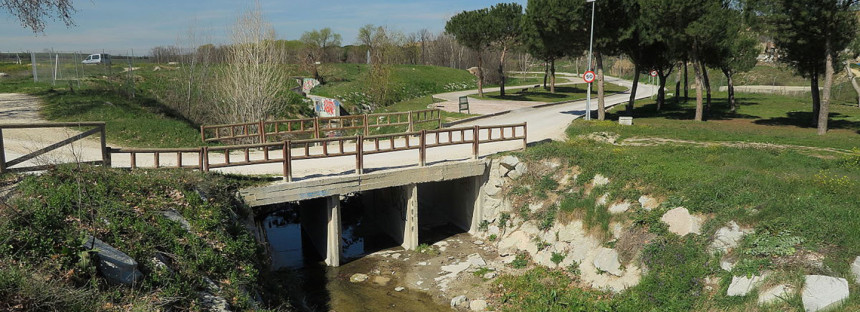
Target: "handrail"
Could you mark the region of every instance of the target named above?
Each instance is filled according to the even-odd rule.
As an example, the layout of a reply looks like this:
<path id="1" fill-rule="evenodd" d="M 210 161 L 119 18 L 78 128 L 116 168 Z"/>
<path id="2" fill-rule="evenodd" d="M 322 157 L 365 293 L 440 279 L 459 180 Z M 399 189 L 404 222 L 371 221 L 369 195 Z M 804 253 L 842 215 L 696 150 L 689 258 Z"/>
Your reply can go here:
<path id="1" fill-rule="evenodd" d="M 392 126 L 407 126 L 407 132 L 415 131 L 415 125 L 433 122 L 437 124 L 436 128 L 441 128 L 442 123 L 441 110 L 437 109 L 427 109 L 416 111 L 380 113 L 371 114 L 331 117 L 321 117 L 298 119 L 250 122 L 229 124 L 201 125 L 200 129 L 202 142 L 215 142 L 234 141 L 244 139 L 252 139 L 258 143 L 264 143 L 274 138 L 279 141 L 290 136 L 309 135 L 315 139 L 323 138 L 322 132 L 336 132 L 352 130 L 358 130 L 365 135 L 369 135 L 371 128 L 376 128 Z"/>
<path id="2" fill-rule="evenodd" d="M 28 161 L 52 151 L 90 136 L 98 134 L 100 137 L 100 144 L 102 155 L 102 161 L 90 161 L 85 163 L 90 163 L 101 164 L 109 166 L 111 162 L 109 149 L 106 145 L 106 134 L 104 122 L 53 122 L 49 123 L 20 123 L 0 124 L 0 174 L 7 172 L 28 172 L 44 170 L 50 167 L 49 165 L 39 165 L 26 167 L 10 168 Z M 5 129 L 21 129 L 44 128 L 60 128 L 62 127 L 80 127 L 93 128 L 88 130 L 47 146 L 36 151 L 7 162 L 2 131 Z"/>
<path id="3" fill-rule="evenodd" d="M 413 131 L 403 133 L 294 140 L 285 140 L 280 142 L 260 143 L 219 146 L 205 146 L 197 148 L 110 148 L 104 146 L 104 123 L 93 123 L 102 134 L 102 142 L 104 158 L 101 163 L 110 166 L 111 154 L 129 154 L 131 169 L 139 168 L 138 156 L 142 154 L 152 154 L 154 168 L 182 168 L 209 171 L 214 168 L 221 168 L 274 163 L 282 163 L 284 180 L 292 182 L 292 161 L 297 160 L 355 156 L 355 171 L 358 175 L 364 172 L 364 156 L 406 150 L 419 150 L 418 166 L 425 166 L 428 149 L 446 146 L 468 144 L 472 145 L 472 159 L 478 159 L 480 145 L 487 143 L 522 140 L 524 150 L 527 142 L 527 123 L 486 126 L 479 126 Z M 176 159 L 175 163 L 163 163 L 164 155 L 175 155 Z M 2 131 L 9 125 L 0 125 L 0 152 L 3 146 Z M 0 165 L 5 166 L 4 153 L 0 153 Z M 250 152 L 258 149 L 262 151 L 262 156 Z M 11 127 L 22 128 L 18 123 Z M 38 124 L 33 127 L 46 127 Z"/>

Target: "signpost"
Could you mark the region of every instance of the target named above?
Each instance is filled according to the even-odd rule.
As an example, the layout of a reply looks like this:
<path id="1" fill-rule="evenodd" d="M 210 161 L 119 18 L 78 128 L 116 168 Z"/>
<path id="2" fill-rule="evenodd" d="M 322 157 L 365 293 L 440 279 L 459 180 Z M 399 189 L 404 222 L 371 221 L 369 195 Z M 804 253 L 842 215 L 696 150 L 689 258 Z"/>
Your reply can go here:
<path id="1" fill-rule="evenodd" d="M 590 84 L 591 83 L 595 80 L 596 76 L 594 72 L 592 71 L 588 71 L 583 74 L 583 79 L 585 82 Z"/>
<path id="2" fill-rule="evenodd" d="M 585 120 L 591 120 L 591 84 L 594 80 L 593 76 L 594 74 L 592 70 L 593 44 L 594 25 L 595 7 L 596 0 L 586 0 L 587 4 L 588 2 L 592 3 L 592 12 L 591 25 L 590 36 L 589 49 L 588 66 L 588 70 L 583 78 L 589 73 L 593 74 L 592 75 L 592 79 L 585 81 L 588 83 L 586 103 L 586 109 Z"/>
<path id="3" fill-rule="evenodd" d="M 650 72 L 650 76 L 652 77 L 656 77 L 658 76 L 658 72 L 657 70 L 653 70 Z"/>
<path id="4" fill-rule="evenodd" d="M 469 114 L 470 114 L 468 98 L 467 96 L 463 96 L 459 97 L 459 111 L 461 114 L 464 110 L 465 111 Z"/>

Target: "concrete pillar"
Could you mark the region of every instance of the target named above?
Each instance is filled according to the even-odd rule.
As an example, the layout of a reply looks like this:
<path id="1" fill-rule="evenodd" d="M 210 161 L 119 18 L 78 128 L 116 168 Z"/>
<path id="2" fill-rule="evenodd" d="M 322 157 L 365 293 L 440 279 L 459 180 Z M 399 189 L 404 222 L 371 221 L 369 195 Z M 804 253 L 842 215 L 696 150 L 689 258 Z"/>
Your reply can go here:
<path id="1" fill-rule="evenodd" d="M 336 267 L 340 265 L 341 242 L 341 211 L 339 195 L 305 201 L 300 204 L 300 211 L 301 225 L 304 232 L 313 246 L 317 251 L 327 265 Z"/>
<path id="2" fill-rule="evenodd" d="M 448 181 L 424 183 L 419 186 L 420 201 L 422 205 L 421 214 L 422 223 L 429 227 L 433 227 L 449 223 L 463 230 L 472 233 L 476 231 L 480 222 L 481 210 L 481 204 L 479 194 L 483 180 L 481 176 L 477 176 Z"/>
<path id="3" fill-rule="evenodd" d="M 418 234 L 419 230 L 418 225 L 418 189 L 417 184 L 412 184 L 404 187 L 405 189 L 407 199 L 406 210 L 406 220 L 404 220 L 404 237 L 402 247 L 408 250 L 415 250 L 418 245 Z"/>
<path id="4" fill-rule="evenodd" d="M 416 184 L 407 184 L 409 185 L 367 191 L 362 194 L 363 205 L 367 208 L 368 214 L 374 221 L 376 225 L 397 242 L 404 248 L 408 250 L 414 250 L 418 245 L 418 188 Z"/>

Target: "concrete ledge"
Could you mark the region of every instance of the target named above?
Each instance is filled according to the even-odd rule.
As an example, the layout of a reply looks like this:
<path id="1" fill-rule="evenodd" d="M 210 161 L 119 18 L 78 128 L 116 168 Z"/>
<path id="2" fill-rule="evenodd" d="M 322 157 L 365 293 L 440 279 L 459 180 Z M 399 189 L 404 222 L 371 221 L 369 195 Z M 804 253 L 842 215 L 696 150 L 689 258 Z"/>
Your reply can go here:
<path id="1" fill-rule="evenodd" d="M 389 170 L 358 175 L 338 176 L 286 183 L 282 182 L 266 186 L 243 189 L 240 193 L 250 207 L 256 207 L 287 202 L 291 202 L 337 195 L 412 184 L 452 180 L 483 175 L 487 165 L 484 160 L 468 160 L 470 161 L 451 162 L 428 166 Z"/>

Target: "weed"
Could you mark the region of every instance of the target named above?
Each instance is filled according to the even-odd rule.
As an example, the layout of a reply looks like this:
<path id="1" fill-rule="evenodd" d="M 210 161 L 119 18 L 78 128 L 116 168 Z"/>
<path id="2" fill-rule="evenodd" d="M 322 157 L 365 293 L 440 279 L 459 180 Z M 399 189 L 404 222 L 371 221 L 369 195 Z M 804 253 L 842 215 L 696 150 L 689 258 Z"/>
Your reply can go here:
<path id="1" fill-rule="evenodd" d="M 562 253 L 553 252 L 550 260 L 557 265 L 563 261 L 565 260 L 566 254 Z"/>
<path id="2" fill-rule="evenodd" d="M 520 269 L 524 268 L 528 265 L 529 261 L 529 255 L 526 253 L 522 253 L 522 252 L 517 254 L 515 258 L 511 263 L 511 267 L 515 268 L 516 269 Z"/>
<path id="3" fill-rule="evenodd" d="M 485 267 L 481 267 L 479 268 L 473 272 L 473 275 L 477 277 L 482 277 L 486 274 L 493 271 L 492 269 Z"/>
<path id="4" fill-rule="evenodd" d="M 497 236 L 496 234 L 491 234 L 488 238 L 488 240 L 492 242 L 492 241 L 496 241 L 498 237 Z"/>
<path id="5" fill-rule="evenodd" d="M 427 254 L 431 256 L 435 256 L 440 254 L 439 250 L 434 247 L 434 246 L 424 243 L 422 243 L 417 246 L 415 250 L 416 252 L 424 254 Z"/>
<path id="6" fill-rule="evenodd" d="M 486 232 L 488 230 L 489 224 L 490 224 L 488 220 L 481 220 L 481 221 L 479 224 L 478 230 Z"/>
<path id="7" fill-rule="evenodd" d="M 510 219 L 510 214 L 506 212 L 502 212 L 504 213 L 501 213 L 499 218 L 498 221 L 499 226 L 501 229 L 505 229 L 507 226 L 508 222 Z"/>
<path id="8" fill-rule="evenodd" d="M 800 237 L 792 235 L 790 231 L 783 231 L 777 234 L 771 234 L 768 230 L 748 235 L 743 239 L 742 250 L 743 255 L 758 257 L 789 256 L 796 252 L 796 246 L 803 243 L 804 239 Z"/>
<path id="9" fill-rule="evenodd" d="M 577 276 L 581 275 L 581 272 L 579 268 L 580 263 L 576 261 L 573 261 L 567 268 L 567 270 L 569 273 L 574 275 Z"/>

